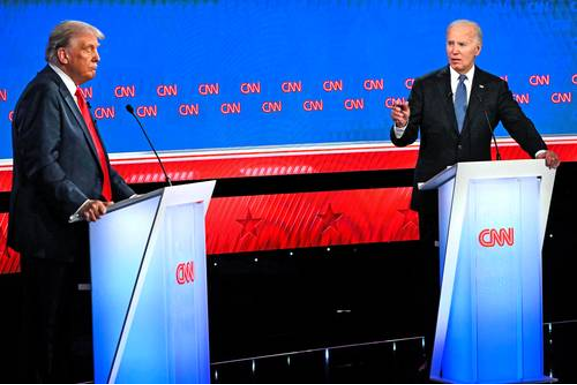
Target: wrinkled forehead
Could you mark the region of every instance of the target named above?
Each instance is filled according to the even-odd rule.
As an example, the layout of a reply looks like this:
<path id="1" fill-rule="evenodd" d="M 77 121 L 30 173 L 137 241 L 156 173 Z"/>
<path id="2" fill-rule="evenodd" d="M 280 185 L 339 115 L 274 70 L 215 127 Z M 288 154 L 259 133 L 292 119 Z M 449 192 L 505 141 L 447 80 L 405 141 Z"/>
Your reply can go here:
<path id="1" fill-rule="evenodd" d="M 467 40 L 465 41 L 474 40 L 478 40 L 476 29 L 473 25 L 462 23 L 464 24 L 458 24 L 451 27 L 447 30 L 447 40 Z"/>
<path id="2" fill-rule="evenodd" d="M 96 34 L 88 30 L 86 31 L 79 32 L 71 36 L 69 43 L 69 47 L 74 48 L 80 48 L 90 46 L 97 47 L 100 45 L 99 40 Z"/>

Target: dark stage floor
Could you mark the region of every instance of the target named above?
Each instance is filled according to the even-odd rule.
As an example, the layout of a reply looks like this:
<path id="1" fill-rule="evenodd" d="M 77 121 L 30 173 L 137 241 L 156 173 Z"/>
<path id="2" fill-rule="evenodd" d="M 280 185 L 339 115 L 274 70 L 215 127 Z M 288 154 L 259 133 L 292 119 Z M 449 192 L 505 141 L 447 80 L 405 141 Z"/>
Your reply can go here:
<path id="1" fill-rule="evenodd" d="M 371 342 L 351 345 L 329 347 L 284 353 L 280 354 L 212 363 L 212 383 L 424 383 L 429 382 L 428 374 L 418 370 L 423 361 L 423 340 L 419 337 L 403 339 Z M 555 379 L 560 383 L 577 383 L 577 320 L 544 325 L 545 346 L 545 374 Z"/>
<path id="2" fill-rule="evenodd" d="M 429 383 L 428 373 L 418 370 L 423 362 L 424 347 L 422 337 L 368 342 L 355 344 L 316 348 L 264 356 L 241 358 L 227 361 L 213 362 L 211 366 L 211 383 Z M 577 383 L 577 320 L 544 324 L 545 364 L 544 373 L 562 383 Z M 85 357 L 74 365 L 75 369 L 74 377 L 76 381 L 89 383 L 93 382 L 89 361 Z M 8 366 L 1 372 L 1 382 L 21 382 L 12 365 Z"/>

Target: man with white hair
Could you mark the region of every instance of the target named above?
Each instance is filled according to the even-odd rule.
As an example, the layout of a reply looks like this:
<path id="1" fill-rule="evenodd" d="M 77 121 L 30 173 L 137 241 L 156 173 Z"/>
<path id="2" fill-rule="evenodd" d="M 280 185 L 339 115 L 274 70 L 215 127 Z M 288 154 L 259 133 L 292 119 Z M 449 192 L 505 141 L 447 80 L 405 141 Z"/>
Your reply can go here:
<path id="1" fill-rule="evenodd" d="M 98 53 L 99 40 L 105 37 L 98 29 L 86 23 L 77 21 L 66 21 L 57 25 L 50 34 L 46 50 L 47 65 L 27 86 L 16 104 L 12 127 L 13 155 L 13 183 L 10 202 L 8 237 L 8 246 L 21 253 L 21 266 L 24 291 L 24 348 L 26 355 L 26 382 L 70 382 L 69 371 L 72 326 L 81 323 L 89 324 L 91 320 L 81 320 L 73 305 L 79 283 L 89 279 L 88 221 L 96 221 L 103 215 L 112 201 L 130 197 L 135 193 L 110 166 L 107 154 L 86 101 L 79 86 L 95 77 L 100 57 Z"/>
<path id="2" fill-rule="evenodd" d="M 415 80 L 408 103 L 399 104 L 392 109 L 391 116 L 394 124 L 390 132 L 391 141 L 397 146 L 405 146 L 415 142 L 420 132 L 420 148 L 414 176 L 411 208 L 418 211 L 421 246 L 427 276 L 423 280 L 426 350 L 430 361 L 433 343 L 440 287 L 439 276 L 439 255 L 435 243 L 438 239 L 438 212 L 436 191 L 418 191 L 418 183 L 426 181 L 447 167 L 459 162 L 491 160 L 491 133 L 500 122 L 530 157 L 545 159 L 547 166 L 554 168 L 559 165 L 559 158 L 554 152 L 549 150 L 533 124 L 522 111 L 508 87 L 507 83 L 498 77 L 482 70 L 474 64 L 482 48 L 482 31 L 477 23 L 467 20 L 456 20 L 449 25 L 446 32 L 446 52 L 449 65 Z"/>

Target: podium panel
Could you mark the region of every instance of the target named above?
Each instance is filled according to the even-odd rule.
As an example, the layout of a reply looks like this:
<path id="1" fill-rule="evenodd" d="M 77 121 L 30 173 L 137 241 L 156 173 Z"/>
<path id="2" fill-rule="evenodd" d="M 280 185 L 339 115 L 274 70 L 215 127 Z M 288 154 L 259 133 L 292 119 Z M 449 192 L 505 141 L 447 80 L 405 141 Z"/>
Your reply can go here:
<path id="1" fill-rule="evenodd" d="M 109 211 L 101 220 L 91 224 L 90 229 L 95 377 L 95 383 L 210 383 L 206 262 L 204 219 L 214 182 L 205 182 L 163 189 L 127 202 L 120 207 Z"/>
<path id="2" fill-rule="evenodd" d="M 544 232 L 555 172 L 546 168 L 543 161 L 512 161 L 508 162 L 480 162 L 459 164 L 443 172 L 420 188 L 426 189 L 439 188 L 440 259 L 442 283 L 431 373 L 431 379 L 446 382 L 485 383 L 530 382 L 551 380 L 543 374 L 543 360 L 541 254 Z"/>
<path id="3" fill-rule="evenodd" d="M 107 383 L 114 358 L 116 354 L 116 349 L 124 323 L 127 309 L 131 300 L 132 291 L 137 278 L 141 262 L 160 199 L 160 195 L 137 205 L 128 206 L 125 213 L 111 212 L 92 225 L 90 236 L 92 297 L 93 338 L 95 383 Z M 121 237 L 117 237 L 118 229 L 123 229 Z"/>

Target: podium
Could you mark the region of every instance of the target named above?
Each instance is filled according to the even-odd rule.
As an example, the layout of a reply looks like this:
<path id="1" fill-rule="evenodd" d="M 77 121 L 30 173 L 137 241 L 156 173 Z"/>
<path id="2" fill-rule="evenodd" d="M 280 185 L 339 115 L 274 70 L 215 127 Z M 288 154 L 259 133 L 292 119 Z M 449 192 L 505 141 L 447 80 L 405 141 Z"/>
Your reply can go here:
<path id="1" fill-rule="evenodd" d="M 90 246 L 91 260 L 93 339 L 95 383 L 210 383 L 210 373 L 205 238 L 204 219 L 216 181 L 210 181 L 163 188 L 144 195 L 129 199 L 109 207 L 107 214 L 98 221 L 90 224 Z"/>
<path id="2" fill-rule="evenodd" d="M 541 254 L 556 170 L 547 169 L 544 160 L 516 160 L 512 161 L 460 163 L 443 171 L 419 187 L 423 190 L 439 189 L 439 237 L 441 280 L 441 291 L 430 376 L 434 381 L 468 383 L 545 382 L 551 382 L 551 378 L 544 375 L 543 352 L 542 286 Z"/>

